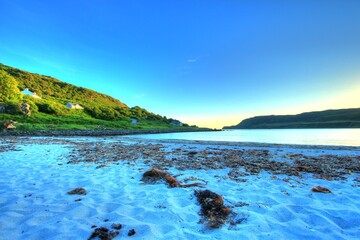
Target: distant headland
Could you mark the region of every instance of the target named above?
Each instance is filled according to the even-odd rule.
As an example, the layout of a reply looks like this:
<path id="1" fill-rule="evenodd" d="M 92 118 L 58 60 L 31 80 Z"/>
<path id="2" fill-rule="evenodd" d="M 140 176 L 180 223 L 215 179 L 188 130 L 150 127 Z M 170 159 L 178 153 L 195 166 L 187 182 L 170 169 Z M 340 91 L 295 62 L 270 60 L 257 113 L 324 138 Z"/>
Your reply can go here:
<path id="1" fill-rule="evenodd" d="M 258 116 L 246 119 L 242 121 L 238 124 L 234 126 L 226 126 L 222 129 L 280 129 L 313 128 L 360 128 L 360 108 L 353 108 L 349 109 L 327 110 L 321 111 L 307 112 L 299 114 L 293 115 L 280 115 Z"/>

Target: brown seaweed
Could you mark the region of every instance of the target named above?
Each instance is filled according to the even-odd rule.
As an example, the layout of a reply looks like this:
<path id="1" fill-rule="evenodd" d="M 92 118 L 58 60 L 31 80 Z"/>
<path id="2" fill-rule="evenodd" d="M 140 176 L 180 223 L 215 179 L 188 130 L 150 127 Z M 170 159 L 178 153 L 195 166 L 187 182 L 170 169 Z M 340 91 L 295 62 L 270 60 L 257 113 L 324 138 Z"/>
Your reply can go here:
<path id="1" fill-rule="evenodd" d="M 182 184 L 174 177 L 167 172 L 154 168 L 152 168 L 144 173 L 141 180 L 146 183 L 154 184 L 155 183 L 160 181 L 164 181 L 172 188 L 177 187 L 181 187 L 185 188 L 186 187 L 199 186 L 202 184 L 200 183 Z"/>
<path id="2" fill-rule="evenodd" d="M 228 217 L 232 210 L 228 207 L 224 206 L 223 200 L 222 196 L 216 193 L 209 190 L 197 190 L 195 191 L 195 195 L 201 207 L 201 209 L 200 214 L 204 217 L 207 222 L 209 227 L 212 228 L 218 228 L 223 224 L 226 222 Z"/>
<path id="3" fill-rule="evenodd" d="M 315 186 L 317 187 L 313 187 L 311 190 L 314 192 L 328 193 L 332 193 L 332 191 L 327 188 L 320 186 Z"/>
<path id="4" fill-rule="evenodd" d="M 111 240 L 116 237 L 119 233 L 119 231 L 112 231 L 108 229 L 105 227 L 99 227 L 94 230 L 92 234 L 89 238 L 88 240 L 99 238 L 101 240 Z"/>
<path id="5" fill-rule="evenodd" d="M 74 194 L 81 195 L 86 195 L 87 193 L 85 189 L 83 188 L 76 188 L 68 192 L 67 193 L 71 195 L 76 195 Z"/>

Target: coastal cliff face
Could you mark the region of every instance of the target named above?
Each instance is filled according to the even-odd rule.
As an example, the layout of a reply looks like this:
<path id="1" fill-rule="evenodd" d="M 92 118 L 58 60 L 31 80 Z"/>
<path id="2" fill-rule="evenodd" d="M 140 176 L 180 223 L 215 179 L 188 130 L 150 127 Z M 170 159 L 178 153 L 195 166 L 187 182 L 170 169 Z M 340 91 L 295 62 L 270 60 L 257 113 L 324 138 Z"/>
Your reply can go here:
<path id="1" fill-rule="evenodd" d="M 261 129 L 284 128 L 360 128 L 360 108 L 352 108 L 354 109 L 349 109 L 329 110 L 313 112 L 308 112 L 295 115 L 281 115 L 259 116 L 254 117 L 246 119 L 241 122 L 237 125 L 233 126 L 227 126 L 223 129 Z"/>

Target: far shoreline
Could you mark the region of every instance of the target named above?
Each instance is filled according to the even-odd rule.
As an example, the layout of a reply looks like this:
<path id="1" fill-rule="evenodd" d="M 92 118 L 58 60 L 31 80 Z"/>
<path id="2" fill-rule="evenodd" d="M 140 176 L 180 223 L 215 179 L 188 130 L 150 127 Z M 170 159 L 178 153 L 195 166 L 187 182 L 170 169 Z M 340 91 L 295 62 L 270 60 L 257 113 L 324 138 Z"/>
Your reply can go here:
<path id="1" fill-rule="evenodd" d="M 193 132 L 202 132 L 223 131 L 220 129 L 198 128 L 200 129 L 161 129 L 145 130 L 137 129 L 139 130 L 132 129 L 110 130 L 111 129 L 97 130 L 45 130 L 31 131 L 15 130 L 17 129 L 11 130 L 6 130 L 0 131 L 0 137 L 7 136 L 27 136 L 32 137 L 30 136 L 38 137 L 36 136 L 51 137 L 75 137 L 80 136 L 78 137 L 88 136 L 92 137 L 113 136 L 135 135 L 146 134 L 155 134 L 170 133 Z"/>

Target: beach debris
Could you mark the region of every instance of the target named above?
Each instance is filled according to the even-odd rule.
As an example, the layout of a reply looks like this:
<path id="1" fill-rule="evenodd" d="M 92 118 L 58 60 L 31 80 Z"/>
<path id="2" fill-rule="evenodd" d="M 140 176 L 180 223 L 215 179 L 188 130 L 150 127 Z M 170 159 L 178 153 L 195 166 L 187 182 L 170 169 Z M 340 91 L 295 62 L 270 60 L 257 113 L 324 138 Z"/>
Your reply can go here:
<path id="1" fill-rule="evenodd" d="M 148 170 L 144 173 L 142 178 L 141 181 L 144 181 L 142 182 L 153 184 L 159 181 L 165 181 L 171 188 L 178 187 L 186 187 L 199 186 L 202 184 L 200 183 L 182 184 L 174 177 L 167 172 L 154 168 L 150 168 L 152 169 Z"/>
<path id="2" fill-rule="evenodd" d="M 194 151 L 191 151 L 186 154 L 190 156 L 190 157 L 194 157 L 198 152 Z"/>
<path id="3" fill-rule="evenodd" d="M 238 217 L 235 213 L 235 217 L 234 215 L 233 217 L 229 222 L 229 224 L 233 227 L 237 225 L 242 223 L 243 222 L 247 220 L 248 216 L 249 215 L 244 214 L 240 214 Z M 228 228 L 231 229 L 231 228 L 232 227 Z"/>
<path id="4" fill-rule="evenodd" d="M 256 202 L 256 203 L 259 208 L 269 208 L 269 204 L 268 203 L 260 202 Z"/>
<path id="5" fill-rule="evenodd" d="M 86 195 L 87 193 L 85 189 L 83 188 L 76 188 L 72 190 L 68 192 L 66 192 L 70 195 L 76 195 L 74 194 L 79 195 Z"/>
<path id="6" fill-rule="evenodd" d="M 242 172 L 239 171 L 235 169 L 233 169 L 228 173 L 228 177 L 232 180 L 236 182 L 246 182 L 247 180 L 246 178 L 242 178 L 240 177 L 246 176 L 250 175 L 249 174 Z"/>
<path id="7" fill-rule="evenodd" d="M 274 175 L 285 174 L 289 176 L 296 176 L 301 177 L 303 173 L 310 173 L 317 177 L 324 179 L 331 180 L 345 179 L 346 175 L 360 173 L 360 165 L 359 167 L 360 156 L 356 155 L 347 155 L 325 154 L 319 155 L 299 153 L 281 153 L 281 148 L 274 152 L 264 149 L 256 149 L 220 148 L 214 148 L 208 147 L 204 149 L 200 149 L 189 144 L 185 144 L 176 148 L 171 149 L 162 144 L 147 144 L 141 143 L 129 144 L 125 144 L 121 142 L 97 142 L 90 142 L 72 143 L 75 147 L 69 155 L 69 160 L 68 164 L 87 163 L 93 163 L 100 167 L 104 167 L 110 163 L 117 163 L 123 161 L 133 166 L 136 161 L 141 161 L 147 165 L 162 169 L 170 168 L 175 168 L 179 170 L 204 170 L 228 168 L 235 169 L 228 174 L 229 178 L 235 181 L 242 182 L 247 174 L 257 175 L 262 171 L 266 171 Z"/>
<path id="8" fill-rule="evenodd" d="M 290 183 L 290 180 L 293 180 L 290 178 L 284 178 L 281 180 L 287 183 Z"/>
<path id="9" fill-rule="evenodd" d="M 11 143 L 13 144 L 8 144 L 0 145 L 0 152 L 15 151 L 20 151 L 19 147 L 18 149 L 15 143 Z"/>
<path id="10" fill-rule="evenodd" d="M 177 179 L 170 175 L 167 175 L 165 178 L 166 181 L 171 188 L 177 187 L 181 187 L 181 185 L 179 181 Z"/>
<path id="11" fill-rule="evenodd" d="M 167 175 L 170 175 L 166 172 L 161 170 L 159 170 L 155 168 L 151 168 L 151 169 L 146 171 L 143 175 L 141 181 L 152 184 L 153 183 L 155 183 L 161 180 L 164 180 Z"/>
<path id="12" fill-rule="evenodd" d="M 239 202 L 235 204 L 234 207 L 241 207 L 248 206 L 251 204 L 244 202 Z"/>
<path id="13" fill-rule="evenodd" d="M 96 169 L 103 168 L 107 166 L 105 164 L 101 164 L 97 166 Z"/>
<path id="14" fill-rule="evenodd" d="M 354 182 L 355 183 L 351 186 L 356 187 L 360 187 L 360 176 L 358 176 L 353 180 Z"/>
<path id="15" fill-rule="evenodd" d="M 211 228 L 218 228 L 223 224 L 225 223 L 230 213 L 232 212 L 230 208 L 225 206 L 224 205 L 222 196 L 216 193 L 209 190 L 195 190 L 195 195 L 199 204 L 200 204 L 201 208 L 200 214 L 204 217 L 206 221 L 208 226 Z"/>
<path id="16" fill-rule="evenodd" d="M 311 188 L 311 191 L 315 192 L 328 193 L 332 193 L 331 190 L 330 190 L 327 188 L 321 186 L 318 186 Z"/>
<path id="17" fill-rule="evenodd" d="M 136 234 L 136 231 L 133 229 L 131 229 L 130 231 L 129 229 L 128 236 L 132 236 Z"/>
<path id="18" fill-rule="evenodd" d="M 282 193 L 287 196 L 291 196 L 290 195 L 287 191 L 283 190 L 281 190 Z"/>
<path id="19" fill-rule="evenodd" d="M 165 205 L 159 204 L 153 207 L 161 209 L 166 209 L 167 207 Z"/>
<path id="20" fill-rule="evenodd" d="M 185 178 L 184 177 L 183 182 L 188 183 L 186 182 L 191 182 L 198 181 L 203 183 L 203 185 L 207 185 L 208 183 L 208 181 L 203 179 L 192 176 L 190 177 Z"/>
<path id="21" fill-rule="evenodd" d="M 274 175 L 271 177 L 271 180 L 278 180 L 278 177 Z"/>
<path id="22" fill-rule="evenodd" d="M 112 228 L 116 230 L 120 230 L 122 228 L 122 224 L 115 224 L 115 223 L 111 225 L 111 229 Z"/>
<path id="23" fill-rule="evenodd" d="M 88 239 L 89 240 L 99 238 L 101 240 L 110 240 L 114 238 L 118 235 L 119 235 L 119 231 L 112 231 L 105 227 L 99 227 L 94 230 L 92 234 Z"/>

